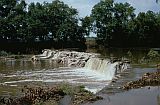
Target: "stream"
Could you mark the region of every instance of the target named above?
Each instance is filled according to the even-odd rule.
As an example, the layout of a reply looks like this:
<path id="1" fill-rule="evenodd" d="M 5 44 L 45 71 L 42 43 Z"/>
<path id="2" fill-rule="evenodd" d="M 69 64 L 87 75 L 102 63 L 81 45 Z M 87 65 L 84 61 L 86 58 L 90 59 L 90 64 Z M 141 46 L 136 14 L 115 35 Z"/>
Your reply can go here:
<path id="1" fill-rule="evenodd" d="M 61 65 L 56 63 L 49 60 L 42 60 L 37 62 L 33 62 L 27 59 L 19 59 L 17 60 L 13 59 L 3 60 L 3 58 L 0 62 L 0 96 L 15 96 L 15 97 L 23 95 L 20 90 L 25 86 L 51 86 L 51 87 L 55 84 L 65 83 L 69 83 L 75 85 L 84 85 L 86 89 L 103 97 L 105 99 L 92 103 L 88 103 L 84 105 L 160 105 L 160 87 L 151 87 L 149 90 L 146 86 L 146 88 L 130 90 L 131 91 L 126 91 L 119 89 L 123 84 L 129 81 L 139 79 L 144 73 L 149 72 L 155 72 L 157 68 L 151 67 L 142 67 L 139 65 L 133 66 L 132 69 L 121 74 L 121 77 L 115 82 L 111 83 L 111 80 L 107 80 L 104 75 L 101 74 L 90 70 L 88 70 L 85 68 L 75 68 L 65 67 L 65 65 Z"/>

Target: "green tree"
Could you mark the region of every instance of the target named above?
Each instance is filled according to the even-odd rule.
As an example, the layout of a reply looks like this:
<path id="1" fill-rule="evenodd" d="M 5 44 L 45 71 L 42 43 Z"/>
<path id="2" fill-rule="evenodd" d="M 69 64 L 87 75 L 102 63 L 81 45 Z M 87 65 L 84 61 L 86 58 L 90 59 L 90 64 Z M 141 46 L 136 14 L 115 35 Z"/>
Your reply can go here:
<path id="1" fill-rule="evenodd" d="M 130 32 L 129 34 L 130 30 L 129 28 L 128 24 L 129 26 L 129 21 L 132 21 L 135 17 L 134 10 L 135 10 L 134 8 L 129 5 L 131 4 L 126 3 L 122 4 L 124 3 L 115 3 L 114 6 L 114 10 L 113 15 L 114 13 L 113 19 L 114 27 L 111 29 L 113 30 L 111 36 L 112 34 L 112 41 L 111 39 L 112 45 L 118 46 L 121 45 L 119 46 L 123 46 L 125 47 L 128 43 Z"/>
<path id="2" fill-rule="evenodd" d="M 26 27 L 25 24 L 26 24 L 25 19 L 26 9 L 26 5 L 25 1 L 21 0 L 22 1 L 10 0 L 1 0 L 0 5 L 0 27 L 3 27 L 0 30 L 1 35 L 3 38 L 4 39 L 16 40 L 20 38 L 22 36 L 22 32 L 24 35 L 25 27 Z"/>
<path id="3" fill-rule="evenodd" d="M 44 21 L 46 21 L 45 24 L 47 24 L 47 27 L 49 31 L 52 35 L 52 39 L 57 39 L 58 37 L 57 31 L 60 32 L 57 30 L 60 30 L 58 29 L 64 25 L 62 24 L 66 24 L 72 21 L 72 19 L 74 23 L 74 19 L 75 20 L 78 13 L 76 9 L 72 8 L 69 7 L 69 6 L 58 0 L 56 0 L 51 3 L 46 3 L 44 4 L 48 19 L 47 17 L 47 20 Z"/>
<path id="4" fill-rule="evenodd" d="M 14 30 L 12 34 L 11 39 L 14 40 L 20 39 L 20 40 L 24 39 L 24 37 L 26 34 L 26 29 L 27 25 L 26 18 L 26 12 L 27 14 L 26 7 L 27 5 L 25 1 L 23 0 L 21 0 L 21 2 L 20 0 L 14 8 L 13 13 L 11 13 L 9 17 L 8 17 L 10 21 L 10 24 L 12 24 Z"/>
<path id="5" fill-rule="evenodd" d="M 98 42 L 100 44 L 107 46 L 111 45 L 110 44 L 111 35 L 112 31 L 112 27 L 114 26 L 113 19 L 113 0 L 104 0 L 106 1 L 101 1 L 93 7 L 91 16 L 93 20 L 93 24 L 92 22 L 93 28 L 92 27 L 93 31 L 93 32 L 97 34 Z"/>
<path id="6" fill-rule="evenodd" d="M 34 4 L 35 3 L 31 3 L 28 8 L 28 13 L 27 18 L 28 28 L 27 26 L 28 33 L 27 37 L 28 39 L 32 39 L 33 42 L 36 39 L 34 38 L 39 38 L 39 40 L 44 41 L 46 39 L 49 32 L 47 29 L 47 25 L 45 21 L 47 21 L 48 17 L 47 13 L 46 12 L 45 8 L 42 4 L 38 3 Z"/>
<path id="7" fill-rule="evenodd" d="M 15 6 L 16 4 L 16 0 L 1 0 L 0 3 L 0 25 L 1 29 L 0 27 L 0 33 L 1 39 L 7 38 L 7 34 L 11 33 L 9 32 L 7 32 L 11 29 L 9 24 L 8 21 L 8 17 Z"/>
<path id="8" fill-rule="evenodd" d="M 98 43 L 104 45 L 105 47 L 116 46 L 122 46 L 126 44 L 129 32 L 129 28 L 128 25 L 129 21 L 134 19 L 135 15 L 134 12 L 134 8 L 127 3 L 114 3 L 114 1 L 112 0 L 103 0 L 105 1 L 101 1 L 93 7 L 91 16 L 93 20 L 92 24 L 93 28 L 93 32 L 97 33 Z"/>
<path id="9" fill-rule="evenodd" d="M 159 27 L 158 29 L 157 18 L 157 17 L 155 13 L 151 11 L 147 11 L 147 13 L 142 12 L 138 14 L 138 16 L 136 17 L 134 25 L 135 25 L 134 30 L 135 34 L 139 35 L 138 36 L 138 39 L 137 39 L 140 46 L 146 46 L 150 47 L 155 45 L 157 39 L 158 31 Z"/>

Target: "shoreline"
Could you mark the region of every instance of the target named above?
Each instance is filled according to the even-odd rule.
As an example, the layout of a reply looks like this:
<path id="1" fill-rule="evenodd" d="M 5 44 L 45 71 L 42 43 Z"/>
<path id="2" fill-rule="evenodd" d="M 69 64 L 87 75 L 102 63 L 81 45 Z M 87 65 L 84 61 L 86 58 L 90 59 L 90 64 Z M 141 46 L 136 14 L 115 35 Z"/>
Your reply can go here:
<path id="1" fill-rule="evenodd" d="M 121 87 L 123 86 L 127 83 L 131 81 L 136 81 L 140 79 L 145 73 L 150 72 L 151 74 L 156 72 L 157 71 L 156 68 L 138 68 L 134 68 L 133 70 L 128 73 L 123 73 L 121 77 L 115 82 L 112 82 L 109 86 L 105 88 L 96 95 L 98 95 L 104 98 L 102 99 L 104 100 L 100 100 L 93 103 L 88 103 L 82 105 L 160 105 L 160 86 L 147 86 L 139 88 L 135 88 L 127 90 L 122 89 Z M 136 75 L 133 75 L 134 74 Z"/>
<path id="2" fill-rule="evenodd" d="M 135 89 L 127 91 L 123 90 L 121 90 L 119 85 L 115 85 L 113 84 L 117 84 L 121 83 L 121 81 L 128 83 L 126 82 L 136 80 L 140 79 L 143 74 L 147 72 L 156 72 L 156 69 L 154 68 L 143 68 L 145 69 L 139 68 L 133 68 L 137 70 L 135 70 L 127 72 L 125 72 L 120 75 L 123 75 L 116 80 L 110 84 L 110 88 L 111 86 L 110 90 L 114 91 L 112 92 L 106 92 L 107 88 L 106 90 L 104 89 L 97 94 L 95 95 L 102 96 L 103 96 L 104 99 L 102 100 L 100 100 L 101 103 L 102 101 L 101 105 L 103 105 L 104 100 L 105 101 L 108 96 L 111 100 L 112 99 L 111 103 L 113 103 L 110 105 L 120 105 L 115 102 L 119 103 L 117 102 L 120 101 L 121 97 L 123 97 L 123 95 L 126 99 L 127 98 L 129 97 L 130 99 L 136 96 L 133 95 L 138 91 L 140 92 L 140 91 L 146 91 L 144 92 L 150 91 L 153 90 L 154 87 L 150 87 L 151 89 L 149 90 L 147 87 L 147 89 L 145 88 Z M 157 91 L 153 94 L 154 96 L 154 98 L 156 94 L 155 94 L 158 90 L 159 87 L 154 90 Z M 100 102 L 98 101 L 91 103 L 91 105 L 97 105 L 95 104 L 94 103 Z M 134 96 L 127 96 L 127 94 L 128 94 L 130 93 Z M 143 94 L 142 92 L 141 93 L 139 96 L 139 97 L 144 95 Z M 118 101 L 116 99 L 116 98 L 120 99 Z M 114 99 L 115 101 L 114 103 L 113 101 Z M 125 105 L 129 105 L 131 104 L 127 104 Z M 120 84 L 121 86 L 123 85 L 121 84 Z M 88 105 L 89 105 L 89 104 L 85 104 Z M 136 104 L 139 105 L 141 104 Z M 148 105 L 150 104 L 145 104 Z M 118 98 L 119 96 L 120 98 Z M 149 98 L 148 96 L 147 98 Z M 96 104 L 98 105 L 100 104 Z M 106 105 L 105 103 L 104 105 Z M 157 105 L 156 103 L 155 105 Z M 135 71 L 137 72 L 134 72 Z M 133 75 L 134 74 L 136 75 Z M 133 77 L 134 76 L 136 77 Z M 125 80 L 126 78 L 126 81 Z M 109 88 L 108 89 L 109 91 Z"/>
<path id="3" fill-rule="evenodd" d="M 154 87 L 150 87 L 150 89 L 148 89 L 148 87 L 136 89 L 132 89 L 128 91 L 119 92 L 119 93 L 110 94 L 106 94 L 100 93 L 99 96 L 103 97 L 103 100 L 100 100 L 93 103 L 87 103 L 82 105 L 160 105 L 160 87 L 156 86 Z"/>

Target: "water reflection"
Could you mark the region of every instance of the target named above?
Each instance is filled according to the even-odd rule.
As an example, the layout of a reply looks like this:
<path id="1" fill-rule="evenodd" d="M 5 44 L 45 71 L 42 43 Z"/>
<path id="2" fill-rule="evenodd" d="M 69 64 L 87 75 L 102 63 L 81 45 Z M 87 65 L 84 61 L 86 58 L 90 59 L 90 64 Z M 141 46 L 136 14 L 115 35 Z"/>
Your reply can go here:
<path id="1" fill-rule="evenodd" d="M 21 60 L 1 60 L 0 63 L 0 72 L 3 73 L 8 73 L 17 71 L 26 70 L 35 70 L 48 69 L 52 69 L 57 68 L 61 66 L 62 66 L 64 65 L 57 64 L 57 63 L 50 60 L 44 60 L 36 62 L 33 62 L 29 60 L 23 59 Z"/>
<path id="2" fill-rule="evenodd" d="M 66 82 L 76 85 L 82 85 L 86 86 L 86 89 L 93 90 L 93 92 L 96 92 L 100 90 L 106 86 L 110 81 L 101 80 L 101 76 L 95 74 L 88 70 L 81 68 L 83 69 L 71 68 L 66 68 L 65 65 L 62 65 L 55 62 L 51 60 L 44 60 L 36 62 L 34 62 L 27 60 L 22 60 L 24 59 L 20 60 L 9 60 L 2 63 L 1 61 L 0 65 L 1 71 L 0 81 L 0 95 L 8 93 L 11 94 L 16 93 L 17 90 L 16 89 L 23 87 L 24 85 L 41 86 L 47 85 L 47 86 L 59 83 Z M 5 89 L 8 88 L 7 90 Z"/>
<path id="3" fill-rule="evenodd" d="M 33 62 L 28 59 L 17 59 L 19 60 L 11 59 L 0 59 L 0 95 L 16 95 L 20 93 L 19 90 L 19 89 L 23 87 L 24 83 L 21 85 L 16 84 L 18 83 L 9 84 L 11 85 L 4 84 L 5 82 L 14 81 L 24 81 L 25 83 L 25 85 L 42 85 L 42 83 L 37 81 L 35 82 L 31 81 L 27 82 L 25 82 L 27 78 L 29 80 L 31 79 L 35 79 L 33 78 L 35 77 L 31 78 L 26 74 L 32 74 L 37 71 L 42 71 L 42 75 L 44 70 L 53 69 L 64 66 L 50 60 L 44 60 L 36 62 Z M 40 74 L 39 76 L 41 76 Z"/>

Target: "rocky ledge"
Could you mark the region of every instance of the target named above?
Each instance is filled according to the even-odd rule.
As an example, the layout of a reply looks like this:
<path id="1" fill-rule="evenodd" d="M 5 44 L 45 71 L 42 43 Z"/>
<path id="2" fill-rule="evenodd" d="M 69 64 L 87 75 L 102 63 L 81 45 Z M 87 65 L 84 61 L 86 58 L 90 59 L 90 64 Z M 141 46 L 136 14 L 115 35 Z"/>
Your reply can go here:
<path id="1" fill-rule="evenodd" d="M 35 61 L 47 59 L 54 61 L 58 62 L 56 63 L 61 63 L 66 65 L 70 67 L 72 66 L 79 67 L 84 67 L 85 63 L 91 58 L 97 57 L 101 54 L 94 53 L 90 53 L 80 52 L 65 50 L 52 50 L 46 49 L 42 52 L 44 53 L 39 55 L 35 55 L 30 59 L 33 61 Z"/>
<path id="2" fill-rule="evenodd" d="M 153 73 L 145 73 L 142 77 L 142 78 L 136 81 L 132 81 L 125 84 L 122 88 L 122 89 L 126 90 L 130 89 L 139 88 L 147 86 L 160 86 L 160 72 L 155 72 Z"/>
<path id="3" fill-rule="evenodd" d="M 88 102 L 93 102 L 102 99 L 102 97 L 97 96 L 86 90 L 85 90 L 83 86 L 72 86 L 65 84 L 61 85 L 58 85 L 51 88 L 43 88 L 39 87 L 35 88 L 30 88 L 26 86 L 26 87 L 22 89 L 22 91 L 24 94 L 24 96 L 16 98 L 12 98 L 0 97 L 0 105 L 78 105 L 90 101 Z"/>

